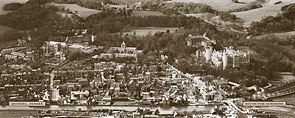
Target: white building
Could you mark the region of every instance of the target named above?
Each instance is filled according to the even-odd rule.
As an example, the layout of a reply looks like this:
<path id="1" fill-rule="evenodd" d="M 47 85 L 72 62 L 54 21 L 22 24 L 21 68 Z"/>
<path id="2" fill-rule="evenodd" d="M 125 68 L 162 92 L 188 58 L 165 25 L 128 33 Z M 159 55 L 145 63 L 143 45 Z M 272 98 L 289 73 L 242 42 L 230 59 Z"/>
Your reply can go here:
<path id="1" fill-rule="evenodd" d="M 126 46 L 125 42 L 122 42 L 121 47 L 111 47 L 109 51 L 110 52 L 114 52 L 114 56 L 117 57 L 132 57 L 136 58 L 139 53 L 142 53 L 142 50 L 137 50 L 136 47 L 126 47 Z"/>
<path id="2" fill-rule="evenodd" d="M 231 65 L 234 67 L 232 68 L 240 67 L 240 64 L 250 63 L 250 54 L 247 52 L 242 51 L 238 50 L 235 50 L 231 47 L 226 47 L 225 50 L 221 51 L 212 51 L 212 55 L 209 55 L 206 53 L 206 61 L 208 57 L 214 65 L 218 67 L 222 67 L 224 70 L 227 66 Z M 209 56 L 210 56 L 212 57 L 210 58 Z"/>
<path id="3" fill-rule="evenodd" d="M 212 63 L 218 68 L 222 68 L 223 70 L 230 65 L 232 65 L 233 68 L 240 67 L 240 64 L 250 63 L 250 54 L 247 52 L 242 51 L 233 49 L 233 47 L 225 47 L 225 49 L 221 51 L 214 50 L 212 44 L 216 44 L 216 41 L 214 40 L 209 39 L 206 35 L 206 33 L 202 36 L 194 36 L 194 37 L 206 39 L 201 42 L 201 44 L 205 49 L 205 51 L 197 50 L 196 52 L 196 56 L 197 60 L 200 56 L 204 56 L 207 63 Z M 190 40 L 187 39 L 187 45 L 193 45 Z M 188 36 L 191 37 L 193 36 Z"/>

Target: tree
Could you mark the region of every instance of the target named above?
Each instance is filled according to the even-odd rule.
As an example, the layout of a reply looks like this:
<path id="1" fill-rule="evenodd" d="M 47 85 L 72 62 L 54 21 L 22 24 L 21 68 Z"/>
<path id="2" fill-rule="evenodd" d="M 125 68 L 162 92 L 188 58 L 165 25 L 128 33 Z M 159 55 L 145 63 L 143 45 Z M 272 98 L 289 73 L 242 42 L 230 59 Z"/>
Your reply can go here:
<path id="1" fill-rule="evenodd" d="M 131 15 L 133 11 L 132 9 L 128 9 L 127 12 L 127 16 L 131 16 Z"/>
<path id="2" fill-rule="evenodd" d="M 69 54 L 69 59 L 72 60 L 78 60 L 82 58 L 83 56 L 84 55 L 80 52 L 73 52 Z"/>
<path id="3" fill-rule="evenodd" d="M 0 99 L 0 104 L 2 104 L 6 102 L 6 100 L 4 96 L 1 96 Z"/>
<path id="4" fill-rule="evenodd" d="M 240 1 L 236 0 L 232 0 L 233 3 L 238 3 Z"/>
<path id="5" fill-rule="evenodd" d="M 158 109 L 157 108 L 154 112 L 155 115 L 158 115 L 160 113 Z"/>
<path id="6" fill-rule="evenodd" d="M 170 33 L 170 30 L 168 29 L 167 28 L 166 33 Z"/>

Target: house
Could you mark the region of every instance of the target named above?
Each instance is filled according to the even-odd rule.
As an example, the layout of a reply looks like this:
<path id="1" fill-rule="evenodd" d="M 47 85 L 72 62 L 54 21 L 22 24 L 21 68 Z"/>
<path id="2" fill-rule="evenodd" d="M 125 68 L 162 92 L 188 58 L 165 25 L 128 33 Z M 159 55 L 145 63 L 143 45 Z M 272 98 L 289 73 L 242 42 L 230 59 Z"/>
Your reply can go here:
<path id="1" fill-rule="evenodd" d="M 17 51 L 26 49 L 26 47 L 22 46 L 21 47 L 17 47 L 7 48 L 1 50 L 1 55 L 3 55 L 11 53 L 13 51 L 17 52 Z"/>
<path id="2" fill-rule="evenodd" d="M 70 99 L 76 101 L 77 101 L 81 104 L 87 104 L 87 98 L 85 98 L 89 96 L 89 91 L 87 90 L 83 90 L 81 91 L 71 91 L 71 95 Z"/>
<path id="3" fill-rule="evenodd" d="M 77 81 L 78 79 L 78 83 L 83 87 L 88 87 L 89 86 L 88 81 L 88 79 L 86 78 L 76 78 Z"/>

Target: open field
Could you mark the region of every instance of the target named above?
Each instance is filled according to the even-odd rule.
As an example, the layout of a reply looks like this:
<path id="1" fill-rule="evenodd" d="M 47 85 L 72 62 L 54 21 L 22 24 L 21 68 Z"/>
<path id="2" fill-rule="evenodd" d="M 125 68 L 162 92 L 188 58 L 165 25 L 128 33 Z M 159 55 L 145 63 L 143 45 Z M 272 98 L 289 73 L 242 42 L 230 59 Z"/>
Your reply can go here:
<path id="1" fill-rule="evenodd" d="M 150 1 L 148 0 L 110 0 L 115 3 L 120 3 L 118 4 L 122 3 L 127 4 L 131 4 L 141 2 Z"/>
<path id="2" fill-rule="evenodd" d="M 174 27 L 168 28 L 162 27 L 141 27 L 133 29 L 131 32 L 125 32 L 122 34 L 126 34 L 133 35 L 134 33 L 135 32 L 137 36 L 144 36 L 150 34 L 152 35 L 158 32 L 165 32 L 169 29 L 171 33 L 172 32 L 173 32 L 177 29 L 179 28 Z"/>
<path id="3" fill-rule="evenodd" d="M 256 21 L 260 21 L 263 17 L 270 16 L 274 16 L 281 12 L 281 7 L 287 5 L 291 3 L 295 3 L 295 0 L 268 0 L 263 6 L 262 8 L 259 8 L 247 11 L 239 12 L 232 13 L 234 14 L 238 17 L 243 19 L 244 20 L 244 24 L 246 27 L 250 26 L 251 22 Z M 275 2 L 279 2 L 277 1 L 282 1 L 282 4 L 280 4 L 274 5 Z"/>
<path id="4" fill-rule="evenodd" d="M 6 14 L 10 12 L 11 11 L 7 11 L 3 10 L 3 8 L 5 4 L 14 3 L 24 3 L 28 1 L 29 0 L 0 0 L 0 15 Z"/>
<path id="5" fill-rule="evenodd" d="M 49 3 L 52 5 L 60 7 L 64 7 L 65 9 L 69 9 L 71 11 L 75 13 L 75 11 L 79 12 L 77 14 L 81 17 L 87 17 L 93 14 L 95 14 L 101 12 L 101 11 L 93 9 L 89 9 L 84 7 L 80 7 L 79 5 L 73 4 L 63 4 L 53 3 Z"/>
<path id="6" fill-rule="evenodd" d="M 248 4 L 255 1 L 256 0 L 239 0 L 240 3 L 233 3 L 232 0 L 173 0 L 169 2 L 188 2 L 199 3 L 203 3 L 209 5 L 214 9 L 221 11 L 226 11 L 234 9 L 236 9 L 247 6 L 247 4 Z"/>
<path id="7" fill-rule="evenodd" d="M 164 14 L 160 12 L 154 11 L 132 11 L 134 12 L 130 15 L 135 16 L 164 16 Z"/>

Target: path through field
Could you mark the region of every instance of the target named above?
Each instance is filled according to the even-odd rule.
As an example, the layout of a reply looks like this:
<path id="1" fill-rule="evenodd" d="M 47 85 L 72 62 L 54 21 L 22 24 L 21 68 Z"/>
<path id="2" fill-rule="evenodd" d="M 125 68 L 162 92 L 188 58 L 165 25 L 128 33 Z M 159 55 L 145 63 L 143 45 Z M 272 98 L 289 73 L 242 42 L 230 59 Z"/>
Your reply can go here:
<path id="1" fill-rule="evenodd" d="M 101 11 L 93 9 L 89 9 L 84 7 L 80 7 L 79 5 L 73 4 L 63 4 L 53 3 L 49 3 L 56 6 L 62 6 L 66 9 L 68 9 L 73 12 L 77 11 L 78 12 L 77 14 L 81 17 L 87 17 L 93 14 L 95 14 L 101 12 Z"/>

